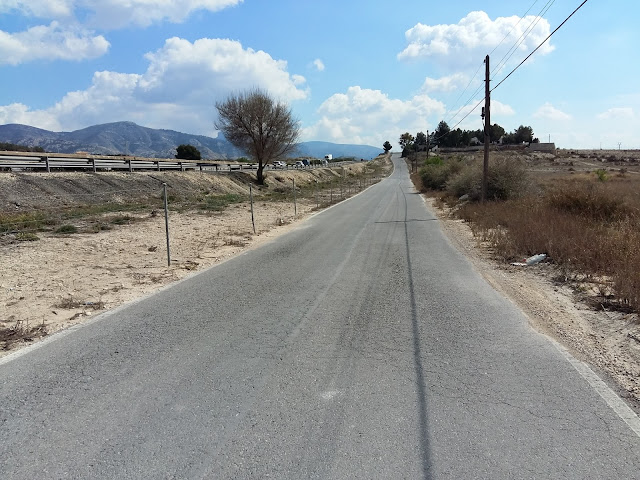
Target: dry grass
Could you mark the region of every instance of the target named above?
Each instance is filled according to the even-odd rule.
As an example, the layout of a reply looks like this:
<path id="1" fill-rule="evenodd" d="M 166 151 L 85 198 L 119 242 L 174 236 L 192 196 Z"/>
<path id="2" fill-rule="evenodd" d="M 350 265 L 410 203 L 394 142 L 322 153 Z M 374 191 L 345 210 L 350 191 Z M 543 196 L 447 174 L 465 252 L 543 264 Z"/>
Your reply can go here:
<path id="1" fill-rule="evenodd" d="M 14 323 L 8 326 L 0 326 L 0 350 L 9 350 L 15 343 L 29 343 L 34 341 L 47 335 L 48 333 L 44 323 L 34 326 L 30 326 L 28 322 L 16 321 Z"/>
<path id="2" fill-rule="evenodd" d="M 619 308 L 640 311 L 640 175 L 594 171 L 589 173 L 548 175 L 538 177 L 530 176 L 525 195 L 503 201 L 488 202 L 484 204 L 471 202 L 461 203 L 452 195 L 447 200 L 457 216 L 469 222 L 474 233 L 489 244 L 497 258 L 505 262 L 520 261 L 533 254 L 544 253 L 566 273 L 565 278 L 578 276 L 589 279 L 603 292 L 602 297 Z"/>

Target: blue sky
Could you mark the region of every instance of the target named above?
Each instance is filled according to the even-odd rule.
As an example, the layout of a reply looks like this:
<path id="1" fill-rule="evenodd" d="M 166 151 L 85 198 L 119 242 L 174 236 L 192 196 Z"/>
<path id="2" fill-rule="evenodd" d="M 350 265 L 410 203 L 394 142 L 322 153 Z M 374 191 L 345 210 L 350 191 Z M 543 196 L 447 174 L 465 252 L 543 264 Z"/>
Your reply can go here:
<path id="1" fill-rule="evenodd" d="M 481 129 L 480 108 L 462 119 L 483 98 L 484 56 L 491 53 L 492 85 L 496 85 L 580 4 L 582 0 L 502 0 L 439 2 L 405 0 L 400 2 L 352 0 L 0 0 L 0 124 L 21 123 L 55 131 L 69 131 L 100 123 L 129 120 L 144 126 L 215 136 L 215 103 L 231 93 L 259 86 L 290 105 L 302 126 L 302 139 L 381 146 L 386 139 L 396 146 L 401 133 L 433 130 L 441 119 L 465 129 Z M 640 148 L 640 31 L 637 27 L 640 5 L 636 0 L 589 1 L 530 59 L 492 93 L 492 121 L 510 131 L 522 124 L 531 126 L 541 141 L 551 140 L 563 148 Z"/>

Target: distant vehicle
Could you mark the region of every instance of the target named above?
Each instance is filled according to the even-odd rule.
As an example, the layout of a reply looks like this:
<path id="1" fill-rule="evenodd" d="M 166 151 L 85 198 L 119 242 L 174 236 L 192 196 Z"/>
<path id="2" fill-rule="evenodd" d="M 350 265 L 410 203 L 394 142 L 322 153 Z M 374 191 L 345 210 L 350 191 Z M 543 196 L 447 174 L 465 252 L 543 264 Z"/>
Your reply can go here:
<path id="1" fill-rule="evenodd" d="M 295 168 L 305 168 L 305 163 L 304 165 L 303 161 L 296 161 L 295 166 L 294 164 Z"/>
<path id="2" fill-rule="evenodd" d="M 287 168 L 287 164 L 283 161 L 274 161 L 271 165 L 273 169 L 285 169 Z"/>
<path id="3" fill-rule="evenodd" d="M 310 166 L 310 163 L 308 159 L 303 159 L 302 162 L 305 166 Z"/>
<path id="4" fill-rule="evenodd" d="M 332 154 L 327 154 L 327 156 L 326 154 L 324 158 L 328 163 L 328 161 L 332 161 L 333 159 L 333 158 Z"/>
<path id="5" fill-rule="evenodd" d="M 325 166 L 328 165 L 328 161 L 325 159 L 321 159 L 323 160 L 320 160 L 321 165 Z"/>

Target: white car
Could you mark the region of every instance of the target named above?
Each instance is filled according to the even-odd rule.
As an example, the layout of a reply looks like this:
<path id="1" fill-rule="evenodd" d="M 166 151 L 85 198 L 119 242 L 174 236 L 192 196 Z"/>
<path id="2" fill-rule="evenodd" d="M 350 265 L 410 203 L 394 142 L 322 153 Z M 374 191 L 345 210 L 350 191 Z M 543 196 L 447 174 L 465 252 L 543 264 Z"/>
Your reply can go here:
<path id="1" fill-rule="evenodd" d="M 301 161 L 296 161 L 295 166 L 295 168 L 305 168 L 305 164 Z"/>
<path id="2" fill-rule="evenodd" d="M 272 166 L 273 169 L 285 169 L 287 168 L 287 164 L 285 162 L 281 161 L 274 161 L 271 166 Z"/>

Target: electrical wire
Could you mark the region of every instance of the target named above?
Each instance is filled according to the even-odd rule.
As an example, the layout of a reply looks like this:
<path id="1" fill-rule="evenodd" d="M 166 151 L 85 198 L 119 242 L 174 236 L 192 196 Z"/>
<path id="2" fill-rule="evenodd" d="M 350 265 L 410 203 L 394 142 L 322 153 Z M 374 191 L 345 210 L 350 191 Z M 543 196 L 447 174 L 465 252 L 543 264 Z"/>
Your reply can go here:
<path id="1" fill-rule="evenodd" d="M 490 75 L 493 76 L 495 72 L 499 72 L 503 68 L 504 68 L 513 55 L 517 52 L 518 47 L 520 47 L 529 36 L 550 8 L 555 2 L 555 0 L 549 0 L 543 7 L 520 36 L 514 43 L 492 70 Z"/>
<path id="2" fill-rule="evenodd" d="M 451 123 L 470 102 L 481 92 L 483 86 L 481 83 L 479 86 L 460 107 L 450 118 L 448 114 L 453 111 L 455 107 L 447 110 L 443 116 L 446 123 Z M 508 37 L 538 2 L 540 0 L 534 0 L 534 1 L 524 14 L 520 17 L 518 21 L 492 50 L 489 55 L 491 55 Z M 481 69 L 483 65 L 481 64 L 476 71 L 463 91 L 458 97 L 454 103 L 454 105 L 459 105 L 460 100 L 469 88 Z M 548 0 L 547 4 L 542 8 L 537 18 L 539 19 L 541 14 L 546 11 L 555 0 Z M 525 31 L 519 38 L 516 43 L 527 33 L 527 28 Z M 505 56 L 513 49 L 516 48 L 519 44 L 511 47 Z"/>
<path id="3" fill-rule="evenodd" d="M 538 50 L 575 14 L 579 10 L 586 4 L 588 0 L 584 0 L 563 22 L 559 25 L 523 60 L 504 78 L 489 91 L 489 93 L 493 92 L 496 89 L 503 83 L 521 66 Z M 455 126 L 450 128 L 451 132 L 486 100 L 484 98 L 473 107 Z M 446 134 L 433 139 L 434 142 L 447 135 Z M 461 111 L 463 107 L 460 108 L 454 117 Z"/>
<path id="4" fill-rule="evenodd" d="M 498 44 L 494 48 L 489 54 L 490 57 L 497 49 L 506 39 L 520 23 L 526 16 L 529 12 L 535 5 L 538 1 L 539 0 L 535 0 L 534 2 L 524 14 L 520 17 L 518 21 L 509 31 Z"/>
<path id="5" fill-rule="evenodd" d="M 527 57 L 523 60 L 503 79 L 495 86 L 489 91 L 492 92 L 497 88 L 505 81 L 536 52 L 540 48 L 546 43 L 549 39 L 554 34 L 585 4 L 586 4 L 588 0 L 584 0 L 565 20 L 544 39 Z"/>

